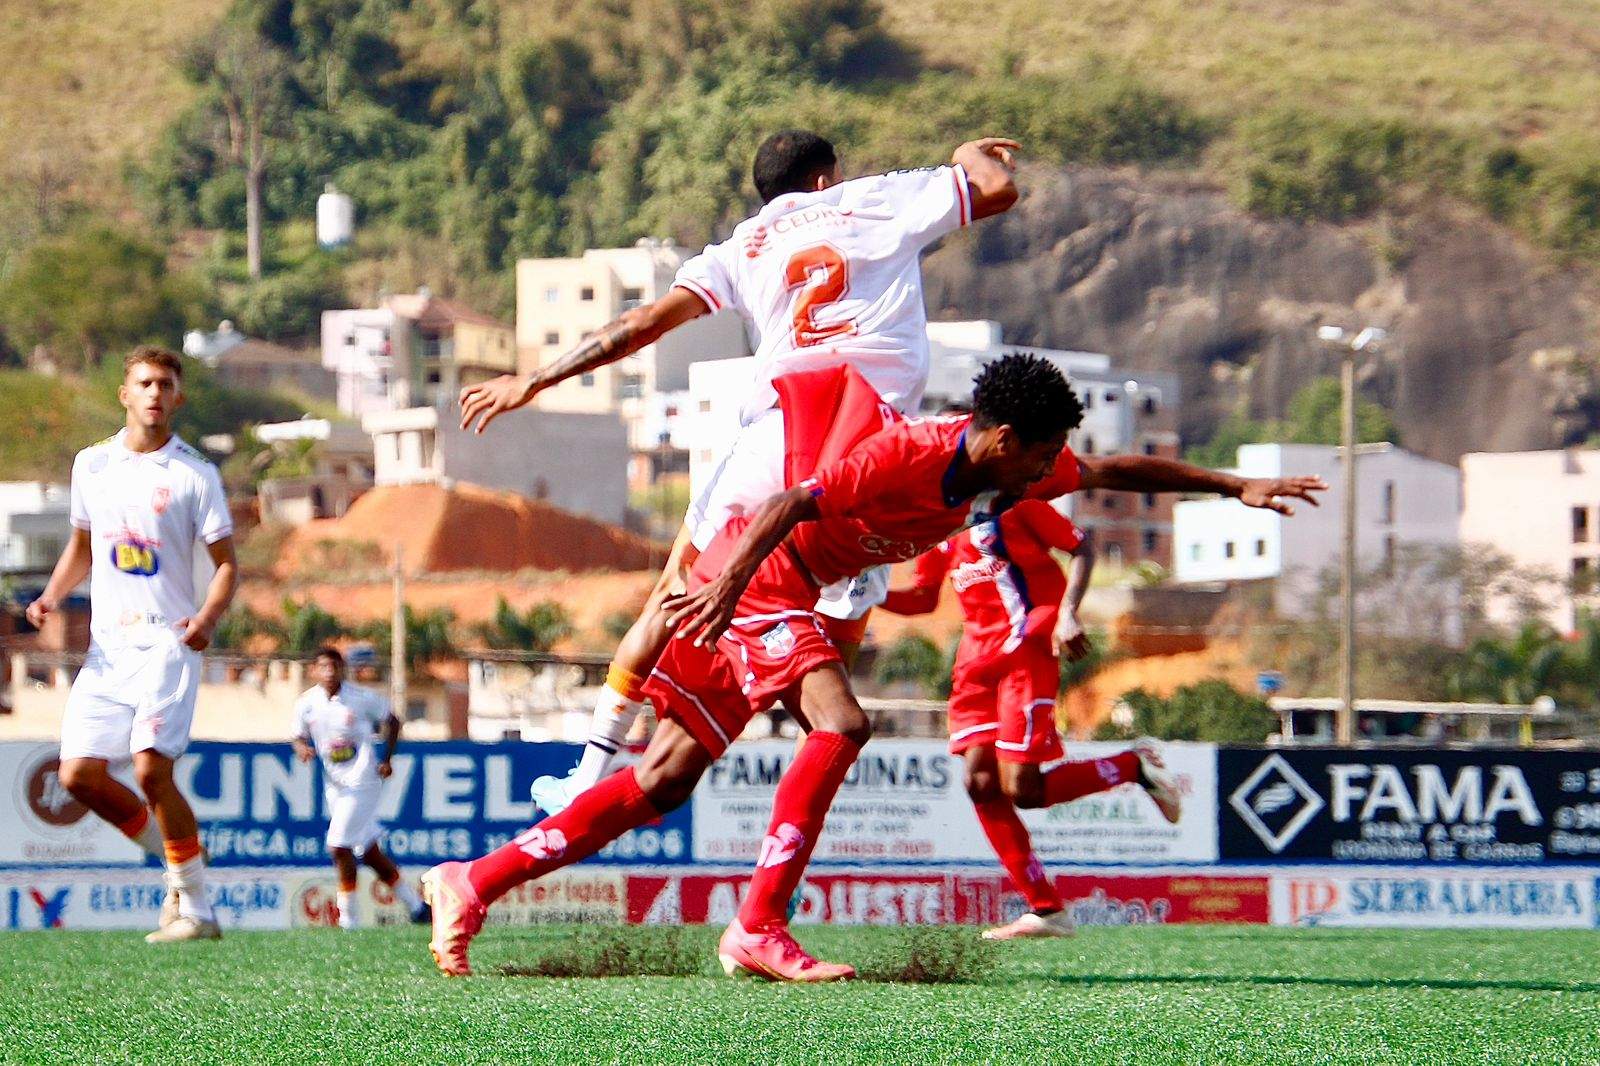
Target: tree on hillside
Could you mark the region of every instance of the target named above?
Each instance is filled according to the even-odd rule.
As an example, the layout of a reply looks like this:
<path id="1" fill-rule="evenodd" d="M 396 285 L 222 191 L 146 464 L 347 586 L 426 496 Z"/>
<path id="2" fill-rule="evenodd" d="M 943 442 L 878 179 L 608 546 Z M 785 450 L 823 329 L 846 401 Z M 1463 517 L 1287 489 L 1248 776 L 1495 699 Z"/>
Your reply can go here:
<path id="1" fill-rule="evenodd" d="M 104 353 L 148 341 L 169 344 L 189 325 L 200 321 L 205 309 L 205 298 L 183 277 L 169 273 L 162 253 L 155 247 L 110 226 L 94 225 L 36 243 L 20 256 L 13 271 L 0 286 L 0 326 L 10 343 L 23 352 L 41 347 L 48 350 L 59 364 L 72 369 L 87 369 L 96 365 Z"/>
<path id="2" fill-rule="evenodd" d="M 495 614 L 492 622 L 478 625 L 477 632 L 489 648 L 504 650 L 518 650 L 543 653 L 548 651 L 557 643 L 574 632 L 569 613 L 559 604 L 547 601 L 534 604 L 525 612 L 517 612 L 502 595 L 497 598 Z"/>
<path id="3" fill-rule="evenodd" d="M 1186 454 L 1190 461 L 1212 467 L 1232 467 L 1237 461 L 1237 448 L 1246 444 L 1269 442 L 1336 445 L 1342 440 L 1342 390 L 1338 379 L 1324 376 L 1305 385 L 1290 399 L 1284 420 L 1256 420 L 1236 411 L 1220 423 L 1207 443 L 1190 448 Z M 1356 434 L 1358 443 L 1399 442 L 1399 434 L 1391 415 L 1382 405 L 1358 396 L 1356 403 Z"/>
<path id="4" fill-rule="evenodd" d="M 179 66 L 190 83 L 209 89 L 213 104 L 225 121 L 225 143 L 228 160 L 243 173 L 245 183 L 247 262 L 250 279 L 259 280 L 262 273 L 263 192 L 272 141 L 286 130 L 291 98 L 291 65 L 289 57 L 249 26 L 236 12 L 184 52 Z"/>

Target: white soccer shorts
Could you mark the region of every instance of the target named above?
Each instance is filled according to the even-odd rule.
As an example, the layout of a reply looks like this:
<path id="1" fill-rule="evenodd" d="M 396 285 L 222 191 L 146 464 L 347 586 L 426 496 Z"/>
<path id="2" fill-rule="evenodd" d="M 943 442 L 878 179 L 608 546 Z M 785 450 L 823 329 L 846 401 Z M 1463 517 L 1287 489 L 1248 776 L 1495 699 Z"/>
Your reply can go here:
<path id="1" fill-rule="evenodd" d="M 180 643 L 175 632 L 147 648 L 128 647 L 108 653 L 92 648 L 70 691 L 63 718 L 60 759 L 91 758 L 121 763 L 140 751 L 152 750 L 174 760 L 187 750 L 201 676 L 201 654 Z"/>
<path id="2" fill-rule="evenodd" d="M 325 798 L 331 819 L 326 836 L 326 845 L 329 849 L 346 848 L 353 850 L 358 856 L 379 840 L 383 830 L 378 814 L 382 791 L 380 787 L 367 786 L 348 789 L 331 786 L 325 788 Z"/>

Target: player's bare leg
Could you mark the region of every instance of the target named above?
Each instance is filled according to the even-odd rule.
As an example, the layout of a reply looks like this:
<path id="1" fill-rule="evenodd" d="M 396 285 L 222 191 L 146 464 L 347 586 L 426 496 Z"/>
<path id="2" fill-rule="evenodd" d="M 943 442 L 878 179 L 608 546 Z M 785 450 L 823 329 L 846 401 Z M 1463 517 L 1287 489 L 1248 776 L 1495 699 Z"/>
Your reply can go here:
<path id="1" fill-rule="evenodd" d="M 570 807 L 526 830 L 505 846 L 470 863 L 450 862 L 434 867 L 423 876 L 423 896 L 431 906 L 433 934 L 428 945 L 441 971 L 450 976 L 469 976 L 468 947 L 483 925 L 489 906 L 512 888 L 592 855 L 610 841 L 684 803 L 714 759 L 679 723 L 669 720 L 659 725 L 639 765 L 622 769 L 578 796 Z"/>
<path id="2" fill-rule="evenodd" d="M 332 847 L 330 851 L 337 876 L 338 885 L 336 895 L 337 923 L 340 929 L 350 930 L 358 927 L 359 919 L 357 898 L 358 890 L 358 865 L 353 849 L 346 847 Z"/>
<path id="3" fill-rule="evenodd" d="M 999 762 L 992 744 L 980 744 L 962 752 L 966 768 L 966 788 L 987 838 L 1015 886 L 1028 902 L 1029 910 L 1011 922 L 983 931 L 983 939 L 1006 940 L 1029 937 L 1056 937 L 1074 935 L 1075 927 L 1043 866 L 1032 852 L 1031 838 L 1014 805 L 1001 787 Z"/>
<path id="4" fill-rule="evenodd" d="M 62 786 L 95 814 L 114 826 L 147 854 L 164 862 L 165 856 L 160 828 L 143 799 L 110 774 L 107 761 L 93 758 L 77 758 L 62 761 L 58 773 Z M 157 927 L 164 928 L 179 916 L 177 893 L 169 889 L 164 898 Z"/>
<path id="5" fill-rule="evenodd" d="M 426 923 L 430 917 L 427 906 L 418 893 L 404 878 L 398 867 L 376 842 L 366 849 L 360 860 L 371 869 L 380 881 L 391 889 L 400 903 L 407 908 L 411 921 L 415 924 Z"/>
<path id="6" fill-rule="evenodd" d="M 774 980 L 810 983 L 848 979 L 856 975 L 853 966 L 820 962 L 803 950 L 787 930 L 787 907 L 822 830 L 828 808 L 861 749 L 871 736 L 871 724 L 852 692 L 843 666 L 833 663 L 807 674 L 799 683 L 798 700 L 786 700 L 809 732 L 796 758 L 779 782 L 771 825 L 764 839 L 746 900 L 719 942 L 719 959 L 729 976 L 743 974 Z"/>
<path id="7" fill-rule="evenodd" d="M 1141 737 L 1130 750 L 1108 757 L 1060 763 L 1047 771 L 1033 764 L 1001 760 L 1001 788 L 1017 807 L 1031 809 L 1053 806 L 1125 784 L 1136 784 L 1145 789 L 1164 817 L 1174 825 L 1181 817 L 1182 797 L 1176 780 L 1166 768 L 1154 739 Z"/>
<path id="8" fill-rule="evenodd" d="M 200 842 L 198 826 L 191 807 L 173 780 L 173 760 L 156 751 L 147 749 L 133 755 L 135 776 L 150 805 L 161 831 L 167 867 L 167 883 L 178 895 L 179 919 L 146 937 L 147 942 L 156 943 L 203 939 L 219 939 L 221 934 L 205 889 L 205 856 Z"/>
<path id="9" fill-rule="evenodd" d="M 684 592 L 687 571 L 697 554 L 690 541 L 688 525 L 681 527 L 666 563 L 649 596 L 645 607 L 618 645 L 593 713 L 591 734 L 577 768 L 564 779 L 546 775 L 535 780 L 530 793 L 537 807 L 551 814 L 563 811 L 576 795 L 600 781 L 624 743 L 643 705 L 643 685 L 665 649 L 670 633 L 662 623 L 661 607 L 668 599 Z"/>

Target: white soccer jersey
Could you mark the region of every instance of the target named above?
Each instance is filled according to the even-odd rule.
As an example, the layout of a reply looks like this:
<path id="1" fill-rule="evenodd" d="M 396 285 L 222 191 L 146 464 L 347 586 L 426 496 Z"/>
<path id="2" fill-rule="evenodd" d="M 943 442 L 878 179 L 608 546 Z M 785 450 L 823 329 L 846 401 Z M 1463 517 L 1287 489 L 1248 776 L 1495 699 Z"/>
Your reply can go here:
<path id="1" fill-rule="evenodd" d="M 125 431 L 79 452 L 74 461 L 71 482 L 71 525 L 90 534 L 92 546 L 91 593 L 91 643 L 109 655 L 124 647 L 150 647 L 179 621 L 192 615 L 198 606 L 194 573 L 196 540 L 209 544 L 231 535 L 232 525 L 217 467 L 175 435 L 155 452 L 135 453 L 124 446 Z"/>
<path id="2" fill-rule="evenodd" d="M 970 193 L 964 168 L 952 165 L 863 177 L 818 192 L 781 195 L 736 227 L 727 241 L 709 246 L 681 266 L 674 284 L 698 295 L 714 312 L 732 306 L 743 316 L 757 360 L 756 386 L 742 413 L 745 423 L 777 401 L 770 380 L 785 373 L 848 363 L 856 367 L 889 402 L 902 411 L 914 414 L 927 381 L 929 357 L 919 258 L 927 244 L 971 221 Z"/>
<path id="3" fill-rule="evenodd" d="M 340 789 L 376 788 L 382 781 L 377 774 L 378 760 L 374 744 L 374 733 L 389 714 L 388 701 L 370 689 L 344 682 L 336 695 L 330 697 L 320 684 L 306 690 L 297 700 L 295 708 L 297 735 L 310 741 L 322 762 L 326 783 Z"/>

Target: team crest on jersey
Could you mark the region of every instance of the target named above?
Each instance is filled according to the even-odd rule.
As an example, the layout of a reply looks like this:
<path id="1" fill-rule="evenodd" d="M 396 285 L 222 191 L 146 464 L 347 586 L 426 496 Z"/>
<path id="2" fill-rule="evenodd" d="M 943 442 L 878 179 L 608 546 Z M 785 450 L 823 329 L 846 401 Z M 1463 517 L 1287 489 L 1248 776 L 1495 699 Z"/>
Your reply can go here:
<path id="1" fill-rule="evenodd" d="M 147 540 L 130 531 L 126 531 L 111 544 L 110 560 L 115 569 L 123 573 L 135 576 L 154 576 L 159 570 L 159 556 L 156 550 L 158 542 Z"/>
<path id="2" fill-rule="evenodd" d="M 775 659 L 781 659 L 787 657 L 795 648 L 796 640 L 793 632 L 787 622 L 780 622 L 760 637 L 768 656 Z"/>
<path id="3" fill-rule="evenodd" d="M 171 489 L 165 486 L 155 488 L 153 492 L 151 504 L 152 510 L 158 515 L 163 515 L 170 505 L 172 497 Z"/>

